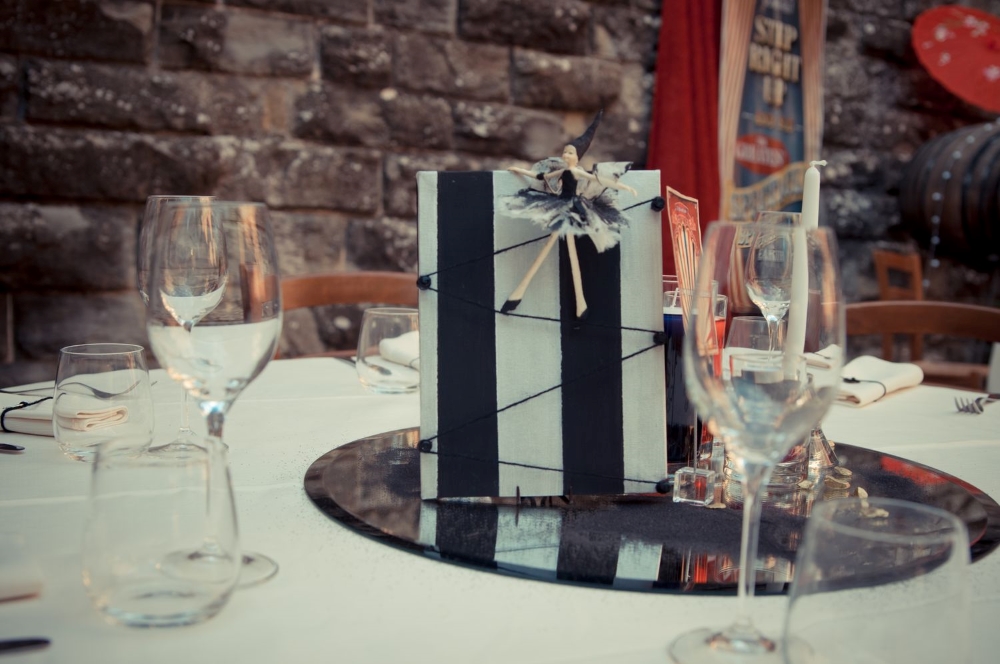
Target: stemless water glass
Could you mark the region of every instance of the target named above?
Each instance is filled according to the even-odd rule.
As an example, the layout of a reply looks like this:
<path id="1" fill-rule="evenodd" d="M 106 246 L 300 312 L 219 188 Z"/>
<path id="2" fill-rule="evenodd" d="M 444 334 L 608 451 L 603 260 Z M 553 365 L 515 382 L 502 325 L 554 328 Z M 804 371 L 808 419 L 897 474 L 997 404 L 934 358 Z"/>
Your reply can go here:
<path id="1" fill-rule="evenodd" d="M 167 224 L 157 239 L 153 270 L 150 275 L 150 301 L 147 310 L 147 329 L 154 352 L 171 377 L 182 384 L 191 395 L 207 422 L 209 436 L 221 442 L 226 414 L 246 386 L 260 374 L 275 352 L 281 328 L 282 317 L 277 259 L 267 208 L 262 204 L 213 201 L 207 204 L 175 203 L 168 205 Z M 194 221 L 206 228 L 204 235 L 214 237 L 207 227 L 221 228 L 228 270 L 226 280 L 218 280 L 219 288 L 191 294 L 185 286 L 201 277 L 202 267 L 197 253 L 178 252 L 173 249 L 172 237 Z M 277 563 L 259 554 L 245 554 L 239 584 L 248 585 L 265 580 L 277 572 Z M 190 319 L 187 312 L 202 312 L 203 316 L 196 326 L 188 327 L 184 322 Z M 207 540 L 203 549 L 189 554 L 194 559 L 212 550 L 212 542 Z"/>
<path id="2" fill-rule="evenodd" d="M 770 337 L 770 324 L 765 318 L 757 316 L 744 316 L 733 318 L 723 354 L 755 352 L 764 353 L 784 349 L 785 321 L 780 321 L 777 332 L 777 342 L 773 346 Z M 778 492 L 798 489 L 799 483 L 808 477 L 808 445 L 806 439 L 792 446 L 783 459 L 774 468 L 767 484 L 768 492 Z M 727 455 L 725 470 L 726 476 L 738 482 L 741 477 L 737 462 L 732 455 Z"/>
<path id="3" fill-rule="evenodd" d="M 153 431 L 153 411 L 148 372 L 142 346 L 129 344 L 96 343 L 71 346 L 61 349 L 54 393 L 53 418 L 54 435 L 62 451 L 76 460 L 91 460 L 98 445 L 106 441 L 127 439 L 150 443 Z"/>
<path id="4" fill-rule="evenodd" d="M 160 235 L 161 216 L 166 214 L 168 205 L 176 203 L 203 204 L 211 202 L 213 197 L 201 196 L 155 195 L 147 198 L 138 240 L 136 265 L 137 287 L 144 304 L 148 306 L 149 298 L 149 276 L 152 266 L 156 238 Z M 187 238 L 188 250 L 200 253 L 204 264 L 216 263 L 219 274 L 225 274 L 224 254 L 220 254 L 218 242 L 198 244 L 201 238 L 190 227 Z M 182 390 L 182 420 L 175 439 L 169 444 L 182 451 L 186 445 L 196 444 L 194 433 L 190 428 L 189 409 L 190 398 L 186 390 Z M 203 283 L 201 288 L 211 288 L 211 283 Z M 188 324 L 194 325 L 198 320 L 191 319 Z M 192 283 L 189 288 L 196 287 Z"/>
<path id="5" fill-rule="evenodd" d="M 752 624 L 749 602 L 754 590 L 761 493 L 775 464 L 814 427 L 833 401 L 839 385 L 841 353 L 823 369 L 809 368 L 802 350 L 786 347 L 782 353 L 731 353 L 719 368 L 715 317 L 708 298 L 695 298 L 684 343 L 685 377 L 689 393 L 703 419 L 712 419 L 713 427 L 735 459 L 742 474 L 743 520 L 739 582 L 739 613 L 735 622 L 722 629 L 701 629 L 681 636 L 670 645 L 670 655 L 680 663 L 751 661 L 782 661 L 776 643 L 762 634 Z M 813 322 L 819 342 L 843 348 L 844 314 L 839 282 L 838 257 L 834 235 L 829 229 L 806 230 L 802 227 L 768 225 L 767 230 L 783 250 L 783 256 L 771 255 L 768 260 L 793 262 L 795 251 L 806 251 L 805 271 L 793 274 L 819 293 L 821 305 Z M 698 272 L 697 292 L 710 292 L 712 280 L 732 284 L 730 269 L 740 270 L 741 229 L 759 235 L 762 225 L 716 222 L 708 226 Z M 788 303 L 792 307 L 807 307 L 807 301 Z"/>
<path id="6" fill-rule="evenodd" d="M 969 546 L 966 526 L 953 514 L 929 506 L 882 498 L 851 498 L 825 502 L 814 507 L 806 526 L 803 547 L 799 550 L 784 634 L 785 657 L 789 664 L 916 662 L 969 662 L 970 627 Z"/>
<path id="7" fill-rule="evenodd" d="M 239 575 L 240 560 L 234 507 L 224 448 L 213 440 L 206 440 L 203 447 L 193 447 L 187 455 L 159 455 L 129 441 L 118 441 L 102 444 L 95 457 L 90 496 L 90 512 L 85 531 L 82 552 L 84 586 L 94 606 L 113 622 L 140 627 L 178 626 L 199 622 L 216 614 L 228 600 Z M 165 568 L 163 561 L 172 551 L 198 548 L 208 538 L 215 544 L 215 552 L 187 568 Z"/>
<path id="8" fill-rule="evenodd" d="M 419 386 L 419 335 L 418 310 L 405 308 L 368 308 L 363 315 L 356 361 L 356 367 L 360 381 L 365 388 L 373 393 L 396 394 L 415 392 Z"/>

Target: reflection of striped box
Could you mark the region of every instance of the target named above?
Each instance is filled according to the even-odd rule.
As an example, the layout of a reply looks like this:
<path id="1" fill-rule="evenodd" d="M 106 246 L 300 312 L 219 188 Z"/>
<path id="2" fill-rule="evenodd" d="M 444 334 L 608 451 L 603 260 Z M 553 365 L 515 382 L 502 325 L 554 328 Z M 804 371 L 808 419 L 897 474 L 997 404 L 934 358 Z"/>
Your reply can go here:
<path id="1" fill-rule="evenodd" d="M 579 326 L 575 325 L 573 290 L 565 242 L 545 260 L 514 316 L 496 313 L 528 269 L 542 247 L 541 240 L 494 255 L 499 250 L 546 237 L 545 231 L 527 221 L 502 218 L 494 213 L 494 197 L 513 193 L 527 185 L 525 179 L 506 172 L 418 173 L 420 274 L 431 276 L 431 289 L 420 293 L 421 357 L 421 439 L 431 441 L 421 460 L 422 498 L 489 496 L 648 493 L 665 474 L 665 451 L 663 349 L 654 345 L 650 330 L 662 330 L 661 253 L 660 215 L 646 202 L 627 211 L 630 222 L 619 246 L 599 255 L 588 237 L 577 240 L 589 318 Z M 638 189 L 638 198 L 619 192 L 620 208 L 660 196 L 658 172 L 628 172 L 622 181 Z"/>
<path id="2" fill-rule="evenodd" d="M 664 587 L 676 586 L 684 562 L 674 550 L 665 550 L 661 544 L 632 539 L 620 534 L 600 534 L 587 522 L 587 513 L 568 513 L 557 509 L 543 508 L 519 509 L 513 506 L 453 504 L 425 505 L 421 509 L 419 543 L 426 547 L 429 555 L 535 579 L 605 585 L 628 590 L 649 590 L 658 584 Z"/>

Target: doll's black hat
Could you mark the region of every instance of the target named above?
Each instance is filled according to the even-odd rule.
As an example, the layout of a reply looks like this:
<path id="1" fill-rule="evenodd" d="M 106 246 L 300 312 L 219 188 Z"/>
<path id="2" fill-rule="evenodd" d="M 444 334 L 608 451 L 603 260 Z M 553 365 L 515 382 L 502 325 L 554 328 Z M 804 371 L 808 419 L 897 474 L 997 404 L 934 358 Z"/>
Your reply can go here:
<path id="1" fill-rule="evenodd" d="M 576 148 L 578 160 L 582 158 L 588 149 L 590 145 L 603 116 L 603 109 L 600 109 L 587 130 L 577 138 L 571 141 L 568 145 L 572 145 Z"/>

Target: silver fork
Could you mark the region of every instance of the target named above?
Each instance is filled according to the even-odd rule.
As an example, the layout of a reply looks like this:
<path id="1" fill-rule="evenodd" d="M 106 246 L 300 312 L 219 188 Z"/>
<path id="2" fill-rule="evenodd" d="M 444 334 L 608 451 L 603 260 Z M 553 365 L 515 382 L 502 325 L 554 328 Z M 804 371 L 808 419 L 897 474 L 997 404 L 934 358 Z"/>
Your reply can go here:
<path id="1" fill-rule="evenodd" d="M 958 412 L 972 414 L 980 414 L 984 411 L 981 403 L 979 403 L 979 399 L 971 400 L 964 398 L 955 398 L 955 405 Z"/>

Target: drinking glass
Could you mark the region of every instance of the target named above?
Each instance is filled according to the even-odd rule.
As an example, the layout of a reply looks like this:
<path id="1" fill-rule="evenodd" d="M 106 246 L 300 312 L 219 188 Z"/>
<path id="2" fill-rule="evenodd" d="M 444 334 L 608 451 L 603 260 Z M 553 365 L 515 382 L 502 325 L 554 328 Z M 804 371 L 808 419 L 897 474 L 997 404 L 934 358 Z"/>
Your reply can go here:
<path id="1" fill-rule="evenodd" d="M 770 337 L 769 322 L 762 316 L 739 316 L 732 318 L 725 344 L 726 348 L 739 348 L 760 350 L 765 351 L 769 349 L 770 343 Z M 779 349 L 783 348 L 785 327 L 783 320 L 779 325 L 776 338 L 776 347 Z"/>
<path id="2" fill-rule="evenodd" d="M 228 600 L 238 578 L 240 558 L 234 507 L 224 448 L 211 439 L 184 456 L 161 456 L 129 441 L 114 441 L 99 446 L 93 466 L 89 516 L 85 529 L 82 551 L 83 583 L 94 606 L 113 622 L 138 627 L 178 626 L 200 622 L 214 616 Z M 161 562 L 170 551 L 197 549 L 206 538 L 215 543 L 216 552 L 183 569 L 165 569 Z"/>
<path id="3" fill-rule="evenodd" d="M 791 664 L 812 664 L 840 662 L 969 662 L 970 626 L 969 545 L 966 527 L 956 516 L 934 507 L 886 498 L 845 498 L 815 505 L 807 523 L 802 547 L 798 553 L 784 635 L 785 660 Z"/>
<path id="4" fill-rule="evenodd" d="M 726 661 L 782 661 L 775 642 L 759 632 L 750 620 L 750 600 L 754 590 L 761 493 L 775 464 L 816 424 L 834 400 L 839 385 L 841 352 L 825 367 L 808 370 L 803 350 L 786 347 L 782 353 L 730 353 L 721 370 L 715 360 L 719 352 L 714 313 L 707 298 L 696 297 L 690 312 L 684 350 L 686 387 L 704 421 L 709 419 L 742 473 L 743 519 L 740 560 L 738 617 L 734 623 L 720 630 L 702 629 L 681 636 L 670 647 L 670 653 L 676 662 L 695 663 Z M 741 230 L 757 235 L 766 229 L 783 249 L 783 261 L 791 262 L 796 251 L 806 251 L 804 269 L 794 275 L 818 291 L 821 303 L 814 322 L 819 341 L 844 347 L 844 314 L 839 282 L 838 257 L 834 235 L 829 229 L 807 230 L 800 227 L 723 222 L 716 222 L 708 226 L 698 272 L 697 293 L 710 293 L 712 280 L 732 284 L 730 270 L 740 268 Z M 806 307 L 804 299 L 789 306 Z"/>
<path id="5" fill-rule="evenodd" d="M 416 391 L 419 385 L 419 335 L 418 310 L 406 308 L 368 308 L 363 315 L 356 361 L 356 367 L 360 381 L 368 391 L 384 394 L 402 394 Z"/>
<path id="6" fill-rule="evenodd" d="M 137 287 L 144 304 L 148 307 L 149 299 L 149 274 L 152 268 L 155 239 L 159 236 L 160 218 L 166 211 L 166 206 L 175 203 L 203 204 L 212 201 L 214 197 L 200 196 L 154 195 L 147 198 L 137 245 Z M 187 391 L 182 389 L 182 418 L 180 427 L 174 440 L 169 444 L 183 449 L 185 445 L 195 444 L 194 433 L 190 428 L 189 409 L 190 398 Z M 218 247 L 217 243 L 203 247 L 201 251 L 207 251 L 209 247 Z M 219 266 L 224 273 L 224 264 Z M 190 324 L 195 324 L 198 320 L 192 320 Z M 204 257 L 210 261 L 212 257 Z"/>
<path id="7" fill-rule="evenodd" d="M 791 250 L 789 234 L 780 230 L 788 225 L 798 225 L 800 215 L 793 213 L 762 212 L 758 215 L 746 259 L 746 289 L 751 300 L 759 308 L 769 325 L 770 351 L 774 352 L 777 347 L 778 324 L 787 313 L 790 305 L 792 284 L 792 261 L 788 260 Z"/>
<path id="8" fill-rule="evenodd" d="M 153 411 L 148 372 L 142 346 L 128 344 L 96 343 L 68 346 L 60 350 L 54 394 L 53 415 L 54 435 L 62 452 L 75 459 L 85 461 L 91 460 L 98 445 L 109 440 L 128 439 L 137 440 L 148 446 L 153 434 Z"/>
<path id="9" fill-rule="evenodd" d="M 756 316 L 733 317 L 729 334 L 723 354 L 755 352 L 765 353 L 784 349 L 785 321 L 779 322 L 776 347 L 771 349 L 770 324 L 765 318 Z M 808 438 L 794 444 L 781 461 L 775 465 L 767 484 L 767 494 L 763 500 L 770 501 L 778 497 L 780 493 L 797 489 L 799 483 L 808 477 Z M 724 471 L 727 477 L 738 482 L 741 476 L 735 458 L 727 454 Z"/>
<path id="10" fill-rule="evenodd" d="M 176 203 L 168 205 L 167 222 L 157 238 L 153 269 L 150 275 L 150 301 L 147 310 L 147 329 L 154 352 L 171 377 L 186 387 L 206 420 L 209 437 L 221 442 L 226 414 L 246 386 L 260 374 L 276 350 L 282 319 L 277 256 L 267 208 L 262 204 L 213 201 L 206 204 Z M 192 283 L 201 283 L 206 271 L 198 252 L 176 251 L 173 245 L 176 233 L 183 234 L 193 218 L 206 237 L 217 238 L 208 227 L 222 228 L 217 240 L 224 249 L 228 271 L 226 278 L 215 280 L 216 290 L 206 289 L 193 296 L 186 288 Z M 240 583 L 245 586 L 268 579 L 277 572 L 277 563 L 259 554 L 245 554 Z M 193 313 L 203 316 L 196 326 L 187 325 Z"/>

